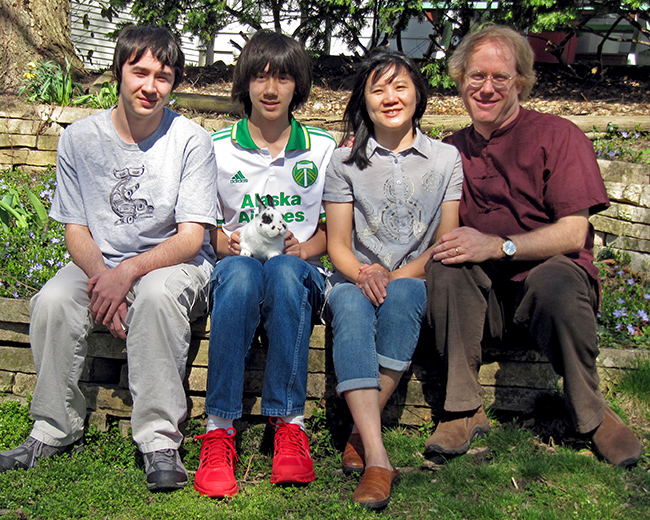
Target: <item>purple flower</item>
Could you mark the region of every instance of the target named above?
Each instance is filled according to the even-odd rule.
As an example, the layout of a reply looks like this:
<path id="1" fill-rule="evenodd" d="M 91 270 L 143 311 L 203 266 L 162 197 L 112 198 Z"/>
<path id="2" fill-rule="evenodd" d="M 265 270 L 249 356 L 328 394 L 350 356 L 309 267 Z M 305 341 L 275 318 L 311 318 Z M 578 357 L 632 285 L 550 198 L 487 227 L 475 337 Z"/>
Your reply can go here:
<path id="1" fill-rule="evenodd" d="M 70 257 L 69 253 L 65 252 L 67 253 L 64 253 L 63 258 L 66 260 L 68 260 Z"/>
<path id="2" fill-rule="evenodd" d="M 621 135 L 623 138 L 627 138 L 629 136 L 629 132 L 625 131 L 623 131 L 622 130 Z"/>
<path id="3" fill-rule="evenodd" d="M 613 158 L 616 155 L 614 151 L 609 151 L 611 152 L 608 152 L 609 157 Z"/>
<path id="4" fill-rule="evenodd" d="M 626 302 L 621 298 L 620 297 L 617 299 L 617 303 L 620 304 L 622 304 Z"/>
<path id="5" fill-rule="evenodd" d="M 615 309 L 613 312 L 614 317 L 622 317 L 627 316 L 627 313 L 625 308 L 621 309 Z"/>
<path id="6" fill-rule="evenodd" d="M 620 270 L 615 274 L 620 275 L 624 274 L 624 271 L 622 270 Z"/>
<path id="7" fill-rule="evenodd" d="M 644 299 L 649 300 L 650 300 L 650 293 L 645 293 L 644 295 Z"/>
<path id="8" fill-rule="evenodd" d="M 627 280 L 628 285 L 631 286 L 635 285 L 635 280 L 630 278 L 630 279 Z"/>
<path id="9" fill-rule="evenodd" d="M 643 309 L 637 311 L 637 316 L 644 321 L 649 321 L 649 319 L 648 315 Z"/>
<path id="10" fill-rule="evenodd" d="M 627 329 L 629 333 L 629 334 L 634 335 L 636 332 L 636 330 L 634 326 L 630 324 L 627 325 Z"/>
<path id="11" fill-rule="evenodd" d="M 51 240 L 52 245 L 53 244 L 57 244 L 61 242 L 62 241 L 58 238 L 57 237 L 53 237 Z"/>
<path id="12" fill-rule="evenodd" d="M 635 132 L 633 135 L 634 140 L 635 139 L 639 139 L 640 138 L 640 134 L 639 132 Z"/>

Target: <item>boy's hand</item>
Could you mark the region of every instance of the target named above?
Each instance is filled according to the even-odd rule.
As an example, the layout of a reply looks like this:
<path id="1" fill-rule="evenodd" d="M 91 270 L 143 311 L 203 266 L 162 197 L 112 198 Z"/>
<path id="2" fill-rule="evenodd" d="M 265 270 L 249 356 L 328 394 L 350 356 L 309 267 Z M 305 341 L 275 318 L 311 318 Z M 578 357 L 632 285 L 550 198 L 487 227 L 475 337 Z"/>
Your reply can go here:
<path id="1" fill-rule="evenodd" d="M 231 255 L 236 256 L 241 254 L 240 237 L 240 232 L 233 232 L 228 239 L 228 249 Z"/>

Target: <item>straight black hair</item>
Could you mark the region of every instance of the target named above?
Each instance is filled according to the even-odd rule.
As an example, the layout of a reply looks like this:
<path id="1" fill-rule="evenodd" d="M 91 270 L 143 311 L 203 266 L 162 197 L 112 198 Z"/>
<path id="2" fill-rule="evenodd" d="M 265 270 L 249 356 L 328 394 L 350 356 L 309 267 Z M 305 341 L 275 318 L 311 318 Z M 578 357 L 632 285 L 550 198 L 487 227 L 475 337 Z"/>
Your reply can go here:
<path id="1" fill-rule="evenodd" d="M 355 164 L 361 170 L 365 169 L 370 163 L 366 150 L 369 138 L 374 135 L 374 125 L 368 114 L 365 96 L 365 88 L 368 80 L 375 81 L 391 70 L 391 81 L 404 70 L 407 71 L 415 87 L 416 93 L 416 106 L 412 121 L 413 133 L 418 128 L 421 119 L 425 112 L 427 101 L 427 86 L 416 64 L 408 57 L 400 52 L 391 50 L 386 47 L 379 47 L 370 52 L 359 65 L 353 84 L 351 95 L 345 110 L 343 118 L 345 125 L 345 136 L 341 142 L 342 144 L 354 137 L 354 141 L 349 157 L 344 160 L 345 164 Z"/>
<path id="2" fill-rule="evenodd" d="M 230 99 L 236 104 L 243 105 L 246 116 L 251 116 L 252 106 L 249 93 L 250 82 L 257 73 L 264 72 L 268 64 L 268 72 L 272 75 L 285 74 L 291 76 L 295 82 L 295 90 L 289 109 L 290 114 L 301 107 L 307 100 L 311 91 L 312 77 L 310 58 L 302 45 L 288 36 L 280 34 L 270 30 L 263 29 L 255 33 L 244 47 L 237 61 L 233 75 L 233 85 Z"/>
<path id="3" fill-rule="evenodd" d="M 185 58 L 183 53 L 171 32 L 164 28 L 151 26 L 127 26 L 120 32 L 115 49 L 113 63 L 113 74 L 119 86 L 121 84 L 123 67 L 127 61 L 131 64 L 136 63 L 140 60 L 147 50 L 151 51 L 154 58 L 160 61 L 162 65 L 171 67 L 174 71 L 174 81 L 172 91 L 181 83 L 183 75 Z"/>

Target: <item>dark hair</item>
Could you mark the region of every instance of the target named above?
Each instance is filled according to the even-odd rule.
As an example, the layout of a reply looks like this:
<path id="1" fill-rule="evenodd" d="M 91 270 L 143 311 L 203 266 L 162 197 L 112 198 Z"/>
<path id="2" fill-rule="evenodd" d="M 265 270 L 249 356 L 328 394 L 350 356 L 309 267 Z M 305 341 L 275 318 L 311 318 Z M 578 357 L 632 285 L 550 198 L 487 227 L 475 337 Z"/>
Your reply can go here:
<path id="1" fill-rule="evenodd" d="M 171 32 L 164 28 L 151 26 L 127 26 L 120 32 L 115 49 L 113 63 L 113 74 L 119 86 L 121 83 L 123 67 L 127 61 L 131 64 L 136 63 L 140 60 L 147 50 L 151 51 L 154 58 L 160 61 L 162 65 L 171 67 L 174 71 L 174 82 L 172 90 L 180 84 L 183 75 L 185 58 L 183 53 Z"/>
<path id="2" fill-rule="evenodd" d="M 299 108 L 307 101 L 311 90 L 312 76 L 310 58 L 301 44 L 289 37 L 270 30 L 260 30 L 254 34 L 244 47 L 237 61 L 233 75 L 233 85 L 230 99 L 236 104 L 243 105 L 245 114 L 250 117 L 252 108 L 249 92 L 250 81 L 257 73 L 264 72 L 267 66 L 271 75 L 284 74 L 290 75 L 295 80 L 295 90 L 289 109 L 290 113 Z"/>
<path id="3" fill-rule="evenodd" d="M 415 87 L 416 93 L 416 106 L 412 121 L 413 132 L 419 127 L 419 123 L 425 111 L 427 102 L 427 86 L 416 64 L 408 57 L 400 52 L 391 50 L 386 47 L 379 47 L 369 53 L 360 64 L 354 79 L 351 95 L 345 110 L 343 118 L 346 128 L 342 144 L 354 136 L 354 142 L 349 156 L 343 163 L 348 164 L 355 164 L 361 171 L 371 163 L 366 153 L 367 144 L 370 137 L 374 135 L 374 125 L 368 114 L 365 97 L 365 88 L 369 78 L 373 81 L 378 80 L 387 72 L 392 70 L 391 81 L 404 70 L 408 72 Z"/>

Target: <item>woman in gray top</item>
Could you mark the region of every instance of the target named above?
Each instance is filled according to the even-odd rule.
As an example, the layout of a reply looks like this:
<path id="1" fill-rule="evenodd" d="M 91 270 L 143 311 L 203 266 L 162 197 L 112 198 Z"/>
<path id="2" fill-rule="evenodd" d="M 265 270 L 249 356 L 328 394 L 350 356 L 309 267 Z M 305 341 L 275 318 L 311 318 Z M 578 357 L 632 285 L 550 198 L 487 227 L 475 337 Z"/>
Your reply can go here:
<path id="1" fill-rule="evenodd" d="M 425 267 L 435 238 L 458 226 L 458 208 L 462 184 L 461 158 L 455 148 L 430 139 L 419 130 L 419 121 L 426 108 L 426 85 L 414 63 L 402 54 L 382 48 L 369 55 L 360 66 L 344 116 L 347 126 L 346 142 L 354 138 L 353 147 L 336 149 L 328 168 L 324 196 L 326 210 L 328 251 L 335 269 L 325 314 L 333 329 L 333 354 L 339 393 L 344 395 L 355 423 L 343 457 L 344 472 L 365 471 L 352 498 L 368 508 L 382 508 L 389 502 L 391 486 L 399 473 L 391 467 L 381 436 L 381 411 L 408 366 L 417 343 L 426 307 Z"/>

